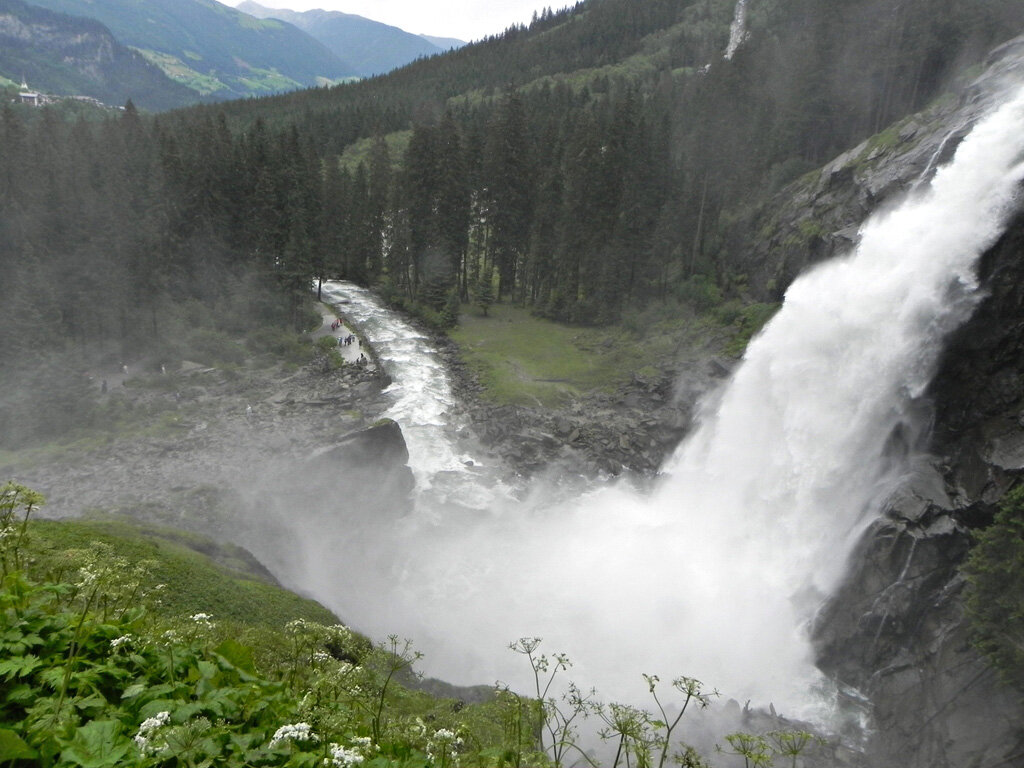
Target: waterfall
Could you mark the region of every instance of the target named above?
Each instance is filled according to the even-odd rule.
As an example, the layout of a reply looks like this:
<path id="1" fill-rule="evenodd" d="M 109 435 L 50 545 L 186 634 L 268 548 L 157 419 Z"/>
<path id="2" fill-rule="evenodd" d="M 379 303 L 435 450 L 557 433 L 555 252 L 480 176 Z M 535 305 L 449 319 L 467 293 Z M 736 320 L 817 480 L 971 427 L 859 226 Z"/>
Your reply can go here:
<path id="1" fill-rule="evenodd" d="M 734 17 L 730 27 L 730 36 L 724 56 L 725 59 L 730 60 L 733 56 L 741 44 L 747 39 L 748 33 L 746 23 L 747 6 L 748 0 L 738 0 L 735 8 Z"/>
<path id="2" fill-rule="evenodd" d="M 526 682 L 521 660 L 502 649 L 519 636 L 543 636 L 548 651 L 565 651 L 575 660 L 574 677 L 613 699 L 646 699 L 641 673 L 695 676 L 739 701 L 772 702 L 780 713 L 793 716 L 821 715 L 816 690 L 821 684 L 804 628 L 823 597 L 835 588 L 854 544 L 895 486 L 906 464 L 886 451 L 897 439 L 913 447 L 915 402 L 927 387 L 945 336 L 970 315 L 979 298 L 974 262 L 1000 233 L 1024 173 L 1024 96 L 1023 90 L 975 127 L 928 186 L 865 223 L 857 250 L 812 270 L 791 285 L 781 310 L 752 343 L 731 381 L 715 400 L 705 404 L 700 428 L 675 451 L 655 491 L 643 494 L 623 485 L 597 487 L 571 503 L 553 502 L 542 482 L 522 501 L 492 495 L 488 504 L 453 514 L 418 512 L 399 521 L 377 521 L 376 544 L 346 548 L 345 533 L 317 531 L 305 541 L 303 556 L 324 564 L 310 591 L 361 629 L 380 635 L 394 631 L 412 638 L 426 654 L 425 671 L 460 683 Z"/>

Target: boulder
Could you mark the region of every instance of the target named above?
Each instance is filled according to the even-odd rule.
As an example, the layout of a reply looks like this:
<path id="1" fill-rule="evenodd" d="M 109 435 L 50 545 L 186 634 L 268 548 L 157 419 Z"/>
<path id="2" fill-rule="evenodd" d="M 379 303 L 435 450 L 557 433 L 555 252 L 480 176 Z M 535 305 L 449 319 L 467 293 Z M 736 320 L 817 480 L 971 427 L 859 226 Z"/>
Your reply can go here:
<path id="1" fill-rule="evenodd" d="M 400 426 L 394 420 L 384 419 L 370 427 L 351 433 L 332 445 L 320 450 L 306 461 L 300 473 L 304 483 L 323 494 L 341 493 L 347 505 L 354 505 L 378 514 L 397 515 L 411 510 L 411 494 L 415 485 L 413 473 L 408 465 L 409 453 Z M 358 478 L 358 482 L 349 482 L 350 478 Z"/>

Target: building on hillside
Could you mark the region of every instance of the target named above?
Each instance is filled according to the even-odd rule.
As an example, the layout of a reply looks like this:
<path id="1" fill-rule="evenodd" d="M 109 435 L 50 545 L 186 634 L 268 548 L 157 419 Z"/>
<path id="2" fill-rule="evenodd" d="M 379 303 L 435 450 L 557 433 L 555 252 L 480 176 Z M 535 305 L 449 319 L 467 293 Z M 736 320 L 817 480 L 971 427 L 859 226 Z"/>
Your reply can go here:
<path id="1" fill-rule="evenodd" d="M 30 91 L 27 82 L 23 76 L 23 78 L 18 96 L 18 102 L 24 104 L 37 107 L 45 104 L 47 100 L 46 96 L 38 92 Z"/>

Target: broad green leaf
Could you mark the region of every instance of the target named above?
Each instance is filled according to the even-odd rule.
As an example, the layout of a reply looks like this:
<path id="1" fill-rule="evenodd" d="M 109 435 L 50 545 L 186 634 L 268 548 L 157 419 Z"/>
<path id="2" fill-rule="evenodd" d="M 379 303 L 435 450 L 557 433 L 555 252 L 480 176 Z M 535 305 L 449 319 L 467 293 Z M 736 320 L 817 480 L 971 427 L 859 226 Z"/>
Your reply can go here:
<path id="1" fill-rule="evenodd" d="M 33 759 L 38 756 L 37 751 L 31 747 L 14 731 L 7 729 L 0 729 L 0 763 L 5 763 L 11 761 Z"/>
<path id="2" fill-rule="evenodd" d="M 214 649 L 214 652 L 218 654 L 236 668 L 249 673 L 255 673 L 255 667 L 252 648 L 244 645 L 232 639 L 227 639 Z"/>
<path id="3" fill-rule="evenodd" d="M 10 689 L 6 695 L 6 701 L 15 704 L 23 704 L 31 702 L 35 700 L 37 696 L 37 692 L 32 686 L 25 684 L 20 684 Z"/>
<path id="4" fill-rule="evenodd" d="M 199 660 L 197 663 L 197 669 L 202 679 L 207 680 L 213 679 L 219 672 L 217 666 L 212 662 L 204 660 Z"/>
<path id="5" fill-rule="evenodd" d="M 39 676 L 40 680 L 54 690 L 58 690 L 61 686 L 64 676 L 64 671 L 63 667 L 51 667 L 41 672 Z"/>
<path id="6" fill-rule="evenodd" d="M 166 699 L 156 699 L 148 702 L 140 708 L 139 713 L 143 719 L 151 717 L 163 711 L 168 711 L 173 713 L 180 703 L 178 700 Z"/>
<path id="7" fill-rule="evenodd" d="M 146 691 L 148 687 L 145 683 L 138 683 L 131 685 L 125 689 L 121 696 L 122 700 L 130 699 L 135 697 Z"/>
<path id="8" fill-rule="evenodd" d="M 4 677 L 8 680 L 18 677 L 23 677 L 27 676 L 42 663 L 39 658 L 33 655 L 28 655 L 24 656 L 15 656 L 0 662 L 0 676 Z"/>
<path id="9" fill-rule="evenodd" d="M 61 752 L 61 759 L 84 768 L 106 768 L 123 764 L 122 760 L 133 748 L 133 743 L 121 734 L 121 723 L 111 720 L 90 722 L 78 729 L 70 745 Z"/>

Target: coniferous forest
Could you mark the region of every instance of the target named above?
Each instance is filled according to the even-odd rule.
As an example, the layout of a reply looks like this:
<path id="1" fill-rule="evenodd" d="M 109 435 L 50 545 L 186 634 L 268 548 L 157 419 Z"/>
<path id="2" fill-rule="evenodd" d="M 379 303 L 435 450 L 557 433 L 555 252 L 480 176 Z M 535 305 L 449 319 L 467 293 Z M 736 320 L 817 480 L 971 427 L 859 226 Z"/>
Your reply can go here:
<path id="1" fill-rule="evenodd" d="M 130 105 L 101 121 L 66 117 L 59 109 L 6 106 L 0 118 L 0 351 L 11 377 L 26 357 L 43 370 L 52 352 L 69 368 L 69 350 L 104 349 L 115 356 L 134 348 L 167 345 L 205 325 L 301 325 L 308 286 L 317 278 L 342 278 L 376 286 L 388 297 L 441 325 L 454 323 L 457 303 L 483 295 L 527 306 L 543 317 L 580 324 L 615 323 L 624 309 L 661 301 L 706 302 L 748 290 L 734 243 L 749 240 L 755 207 L 784 185 L 941 95 L 953 76 L 966 77 L 992 46 L 1024 28 L 1024 6 L 1015 0 L 772 0 L 751 5 L 745 42 L 726 58 L 734 0 L 590 0 L 453 52 L 359 83 L 148 116 Z M 754 287 L 778 299 L 785 285 Z"/>

